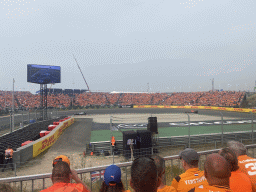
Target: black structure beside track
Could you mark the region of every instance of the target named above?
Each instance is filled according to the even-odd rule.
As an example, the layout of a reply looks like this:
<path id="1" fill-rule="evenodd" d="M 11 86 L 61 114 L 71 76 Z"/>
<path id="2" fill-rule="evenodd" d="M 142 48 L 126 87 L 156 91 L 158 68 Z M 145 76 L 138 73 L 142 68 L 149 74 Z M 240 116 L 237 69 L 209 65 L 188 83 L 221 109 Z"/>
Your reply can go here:
<path id="1" fill-rule="evenodd" d="M 172 136 L 174 137 L 166 138 L 162 137 L 158 138 L 156 144 L 152 146 L 154 152 L 158 149 L 169 146 L 173 147 L 184 146 L 186 149 L 189 145 L 189 137 L 187 136 Z M 212 144 L 216 146 L 217 142 L 219 144 L 221 144 L 222 140 L 222 134 L 220 133 L 214 133 L 216 134 L 212 134 L 192 135 L 190 138 L 190 144 L 192 147 L 196 145 Z M 255 141 L 256 139 L 256 130 L 254 130 L 253 134 L 253 136 L 251 131 L 241 132 L 232 132 L 224 133 L 223 136 L 223 143 L 226 143 L 227 141 L 234 140 L 241 142 L 246 141 L 252 141 L 252 135 Z M 89 148 L 89 151 L 93 151 L 97 153 L 102 153 L 102 151 L 111 151 L 110 142 L 111 141 L 104 141 L 102 142 L 92 142 Z M 118 140 L 117 142 L 116 140 L 116 151 L 119 151 L 119 153 L 123 153 L 123 142 L 122 140 Z"/>

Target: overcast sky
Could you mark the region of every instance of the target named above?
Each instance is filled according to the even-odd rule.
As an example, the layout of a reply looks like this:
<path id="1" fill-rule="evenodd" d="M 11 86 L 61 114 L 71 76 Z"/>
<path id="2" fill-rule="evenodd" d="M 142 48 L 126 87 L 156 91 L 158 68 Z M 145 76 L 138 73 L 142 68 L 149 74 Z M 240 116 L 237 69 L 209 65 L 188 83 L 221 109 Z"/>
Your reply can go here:
<path id="1" fill-rule="evenodd" d="M 199 91 L 207 91 L 211 89 L 211 79 L 214 79 L 216 89 L 233 90 L 253 90 L 256 78 L 256 23 L 256 0 L 115 0 L 11 0 L 0 0 L 0 90 L 11 90 L 13 77 L 15 81 L 15 90 L 28 90 L 33 93 L 39 89 L 39 85 L 27 83 L 27 64 L 37 64 L 61 66 L 61 83 L 52 85 L 53 88 L 74 89 L 87 89 L 86 85 L 72 55 L 74 54 L 80 66 L 91 91 L 147 91 L 158 92 Z"/>

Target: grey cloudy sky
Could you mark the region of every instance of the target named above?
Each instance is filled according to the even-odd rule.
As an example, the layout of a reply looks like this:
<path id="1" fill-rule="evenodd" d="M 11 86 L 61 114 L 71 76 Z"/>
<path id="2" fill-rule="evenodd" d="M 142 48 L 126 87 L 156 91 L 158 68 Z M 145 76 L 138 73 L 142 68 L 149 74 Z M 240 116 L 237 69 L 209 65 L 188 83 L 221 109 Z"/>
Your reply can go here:
<path id="1" fill-rule="evenodd" d="M 211 79 L 215 78 L 215 89 L 236 90 L 253 89 L 256 78 L 255 73 L 256 49 L 256 0 L 119 0 L 74 0 L 70 1 L 64 0 L 0 0 L 0 90 L 12 90 L 12 78 L 15 78 L 15 90 L 28 90 L 33 93 L 39 89 L 39 85 L 27 83 L 27 64 L 61 65 L 61 83 L 51 87 L 67 89 L 71 88 L 80 89 L 87 89 L 72 54 L 74 54 L 92 91 L 147 91 L 149 82 L 150 91 L 155 92 L 200 91 L 208 91 L 211 87 Z"/>

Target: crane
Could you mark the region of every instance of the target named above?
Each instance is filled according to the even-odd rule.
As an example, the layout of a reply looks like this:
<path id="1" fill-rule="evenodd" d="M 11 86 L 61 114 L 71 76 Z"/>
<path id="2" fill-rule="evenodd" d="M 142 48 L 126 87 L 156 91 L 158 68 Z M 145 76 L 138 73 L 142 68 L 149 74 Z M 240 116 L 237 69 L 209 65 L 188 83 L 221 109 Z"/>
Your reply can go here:
<path id="1" fill-rule="evenodd" d="M 88 92 L 89 90 L 90 92 L 89 87 L 82 72 L 80 67 L 73 53 L 73 56 L 75 60 L 80 71 L 85 82 L 87 86 L 88 90 Z"/>

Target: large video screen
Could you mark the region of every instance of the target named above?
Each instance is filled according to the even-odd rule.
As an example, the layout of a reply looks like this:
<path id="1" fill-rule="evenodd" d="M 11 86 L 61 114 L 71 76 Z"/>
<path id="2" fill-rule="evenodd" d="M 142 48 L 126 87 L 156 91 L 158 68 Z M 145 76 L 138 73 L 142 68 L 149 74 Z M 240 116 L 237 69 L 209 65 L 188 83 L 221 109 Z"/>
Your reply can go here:
<path id="1" fill-rule="evenodd" d="M 61 71 L 60 66 L 39 65 L 29 64 L 28 64 L 27 67 L 27 82 L 35 83 L 39 84 L 43 84 L 60 83 L 61 81 Z"/>

